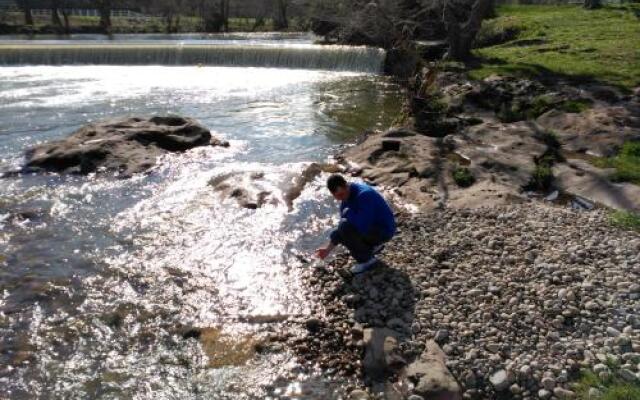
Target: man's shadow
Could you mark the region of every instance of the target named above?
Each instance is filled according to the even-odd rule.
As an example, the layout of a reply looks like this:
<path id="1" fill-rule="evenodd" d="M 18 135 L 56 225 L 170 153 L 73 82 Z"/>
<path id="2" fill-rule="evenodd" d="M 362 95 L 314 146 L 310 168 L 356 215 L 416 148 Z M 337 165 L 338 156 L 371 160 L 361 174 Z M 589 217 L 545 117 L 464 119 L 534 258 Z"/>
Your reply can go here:
<path id="1" fill-rule="evenodd" d="M 338 288 L 339 293 L 346 304 L 350 316 L 368 335 L 369 343 L 365 343 L 362 356 L 365 382 L 368 385 L 376 385 L 394 378 L 394 373 L 417 358 L 420 350 L 410 343 L 413 335 L 420 328 L 416 321 L 415 310 L 418 295 L 407 273 L 385 262 L 383 255 L 376 267 L 360 275 L 353 275 L 347 269 L 350 263 L 342 264 L 344 268 L 335 270 L 343 277 Z M 391 335 L 397 343 L 397 349 L 390 354 L 383 349 L 385 341 Z M 380 356 L 385 358 L 377 361 L 370 358 Z M 378 350 L 383 352 L 375 355 Z"/>

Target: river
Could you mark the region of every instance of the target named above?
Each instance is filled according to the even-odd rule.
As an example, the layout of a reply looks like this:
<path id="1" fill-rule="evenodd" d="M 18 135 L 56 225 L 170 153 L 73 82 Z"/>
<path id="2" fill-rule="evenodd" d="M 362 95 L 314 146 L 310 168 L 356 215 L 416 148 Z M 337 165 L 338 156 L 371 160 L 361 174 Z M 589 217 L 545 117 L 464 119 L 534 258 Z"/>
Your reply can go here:
<path id="1" fill-rule="evenodd" d="M 300 267 L 289 250 L 308 252 L 323 240 L 337 208 L 323 188 L 323 175 L 308 185 L 290 211 L 285 205 L 269 205 L 257 210 L 244 210 L 212 190 L 209 180 L 227 173 L 242 179 L 257 173 L 264 175 L 260 187 L 278 197 L 309 162 L 324 161 L 364 129 L 387 127 L 400 111 L 399 87 L 379 75 L 383 54 L 376 49 L 317 46 L 308 35 L 124 36 L 109 40 L 93 35 L 75 37 L 70 40 L 9 38 L 0 42 L 0 171 L 16 170 L 23 161 L 23 152 L 33 145 L 65 136 L 88 122 L 123 115 L 177 114 L 196 118 L 219 137 L 230 141 L 230 148 L 200 148 L 164 157 L 151 172 L 124 179 L 109 175 L 90 176 L 26 175 L 0 179 L 0 396 L 14 399 L 49 398 L 152 399 L 332 398 L 333 380 L 297 373 L 294 356 L 286 350 L 254 355 L 253 344 L 267 333 L 279 331 L 287 318 L 304 318 L 310 311 L 298 274 Z M 189 333 L 192 327 L 203 333 L 198 338 Z"/>

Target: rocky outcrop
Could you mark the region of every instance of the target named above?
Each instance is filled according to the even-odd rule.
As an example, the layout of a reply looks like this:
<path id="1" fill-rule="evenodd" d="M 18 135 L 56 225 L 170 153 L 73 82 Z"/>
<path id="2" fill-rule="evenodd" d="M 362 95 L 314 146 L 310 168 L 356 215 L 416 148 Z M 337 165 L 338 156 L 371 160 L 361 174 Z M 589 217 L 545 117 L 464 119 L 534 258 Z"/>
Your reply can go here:
<path id="1" fill-rule="evenodd" d="M 343 172 L 343 168 L 340 166 L 335 164 L 321 163 L 310 163 L 303 171 L 300 175 L 295 177 L 290 187 L 287 188 L 284 194 L 284 199 L 290 211 L 293 207 L 293 202 L 300 196 L 306 185 L 312 181 L 322 173 L 334 173 Z"/>
<path id="2" fill-rule="evenodd" d="M 429 340 L 426 344 L 426 349 L 419 358 L 408 366 L 406 370 L 406 376 L 408 380 L 414 384 L 414 392 L 426 399 L 441 400 L 462 400 L 461 387 L 446 366 L 446 355 L 434 340 Z"/>
<path id="3" fill-rule="evenodd" d="M 194 120 L 175 116 L 163 117 L 158 116 L 150 118 L 125 118 L 106 120 L 84 126 L 65 139 L 40 145 L 27 151 L 24 172 L 50 172 L 87 174 L 97 172 L 118 172 L 123 178 L 147 170 L 155 165 L 157 157 L 168 152 L 182 152 L 198 146 L 219 145 L 224 143 L 212 138 L 210 131 Z"/>
<path id="4" fill-rule="evenodd" d="M 409 129 L 393 129 L 387 132 L 367 135 L 361 143 L 345 151 L 343 157 L 351 162 L 350 171 L 371 183 L 392 189 L 404 201 L 417 205 L 423 209 L 433 208 L 445 203 L 457 208 L 504 204 L 524 200 L 523 189 L 529 182 L 536 168 L 536 158 L 540 158 L 549 148 L 539 137 L 539 126 L 523 122 L 507 124 L 498 122 L 486 122 L 469 128 L 464 135 L 451 135 L 444 138 L 437 138 L 421 135 Z M 465 168 L 474 178 L 474 184 L 469 187 L 462 187 L 456 182 L 455 171 Z"/>
<path id="5" fill-rule="evenodd" d="M 254 210 L 269 204 L 276 206 L 281 203 L 281 199 L 278 198 L 270 186 L 264 180 L 264 173 L 260 172 L 231 172 L 213 178 L 209 183 L 217 193 L 218 191 L 222 198 L 229 198 L 235 200 L 240 207 Z"/>
<path id="6" fill-rule="evenodd" d="M 565 151 L 600 156 L 610 156 L 615 155 L 625 142 L 632 140 L 640 140 L 640 103 L 630 103 L 623 105 L 611 106 L 607 105 L 599 106 L 577 113 L 569 113 L 558 110 L 552 110 L 542 115 L 537 119 L 537 123 L 544 128 L 555 133 L 561 141 Z"/>
<path id="7" fill-rule="evenodd" d="M 342 152 L 343 160 L 353 175 L 391 190 L 403 200 L 423 210 L 443 206 L 459 208 L 489 206 L 522 202 L 543 195 L 551 201 L 566 199 L 561 193 L 579 196 L 603 205 L 635 211 L 640 208 L 637 185 L 609 182 L 606 171 L 597 167 L 596 157 L 615 155 L 626 141 L 640 140 L 640 96 L 636 93 L 624 96 L 615 89 L 600 85 L 587 85 L 579 89 L 562 83 L 551 89 L 537 81 L 508 77 L 492 76 L 480 81 L 468 81 L 458 73 L 425 68 L 410 82 L 407 106 L 411 113 L 404 126 L 384 132 L 368 133 L 354 146 Z M 583 162 L 592 158 L 590 165 Z"/>
<path id="8" fill-rule="evenodd" d="M 223 174 L 215 177 L 209 181 L 209 185 L 224 198 L 234 199 L 240 207 L 250 209 L 257 209 L 267 205 L 277 206 L 285 203 L 290 212 L 293 208 L 294 202 L 302 193 L 306 185 L 312 181 L 322 173 L 338 173 L 344 170 L 340 165 L 327 163 L 310 163 L 303 169 L 301 173 L 293 177 L 284 184 L 276 184 L 265 179 L 265 173 L 261 171 L 236 171 Z"/>

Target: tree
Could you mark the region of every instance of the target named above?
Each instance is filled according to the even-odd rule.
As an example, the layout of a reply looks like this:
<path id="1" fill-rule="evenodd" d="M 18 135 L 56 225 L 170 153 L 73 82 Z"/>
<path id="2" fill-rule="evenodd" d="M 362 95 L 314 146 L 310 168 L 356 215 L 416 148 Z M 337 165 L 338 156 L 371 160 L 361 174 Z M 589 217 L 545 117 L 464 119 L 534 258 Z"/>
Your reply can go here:
<path id="1" fill-rule="evenodd" d="M 110 33 L 112 25 L 111 19 L 111 15 L 112 5 L 111 0 L 98 0 L 97 3 L 100 16 L 100 27 L 102 31 L 106 33 Z"/>
<path id="2" fill-rule="evenodd" d="M 289 0 L 275 0 L 274 15 L 274 30 L 284 30 L 288 29 L 288 21 L 287 12 L 289 4 Z"/>
<path id="3" fill-rule="evenodd" d="M 224 29 L 225 33 L 229 31 L 229 12 L 230 0 L 220 0 L 220 13 L 222 20 L 222 25 Z"/>
<path id="4" fill-rule="evenodd" d="M 584 8 L 589 9 L 594 9 L 601 8 L 602 5 L 601 0 L 584 0 L 584 5 L 583 3 Z"/>
<path id="5" fill-rule="evenodd" d="M 465 6 L 457 3 L 453 0 L 447 0 L 444 5 L 443 18 L 447 34 L 447 41 L 449 45 L 449 58 L 460 61 L 467 60 L 471 55 L 472 44 L 491 5 L 491 0 L 474 0 L 471 10 L 467 11 Z"/>
<path id="6" fill-rule="evenodd" d="M 52 24 L 55 28 L 60 29 L 62 28 L 62 24 L 59 13 L 60 4 L 60 0 L 51 0 L 51 20 Z"/>
<path id="7" fill-rule="evenodd" d="M 25 25 L 29 25 L 33 26 L 34 22 L 32 13 L 31 2 L 30 0 L 21 0 L 17 2 L 19 6 L 22 10 L 24 14 L 25 24 Z"/>

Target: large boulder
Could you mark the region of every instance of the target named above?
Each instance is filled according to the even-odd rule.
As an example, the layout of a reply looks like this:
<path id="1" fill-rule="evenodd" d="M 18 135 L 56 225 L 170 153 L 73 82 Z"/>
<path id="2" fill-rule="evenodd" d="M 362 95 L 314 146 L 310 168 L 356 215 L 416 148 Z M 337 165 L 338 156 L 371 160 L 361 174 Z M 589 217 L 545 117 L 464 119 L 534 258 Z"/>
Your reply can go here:
<path id="1" fill-rule="evenodd" d="M 399 340 L 402 336 L 399 332 L 386 328 L 368 328 L 364 330 L 365 355 L 363 361 L 363 367 L 366 377 L 374 381 L 384 381 L 385 378 L 394 374 L 404 367 L 406 363 L 401 354 L 399 347 Z"/>
<path id="2" fill-rule="evenodd" d="M 87 174 L 95 172 L 116 171 L 125 176 L 144 171 L 155 165 L 157 157 L 168 152 L 183 152 L 194 147 L 221 144 L 219 140 L 213 139 L 208 129 L 192 119 L 174 116 L 158 116 L 150 118 L 137 117 L 112 119 L 86 125 L 64 139 L 36 146 L 26 152 L 26 163 L 24 168 L 25 172 L 50 172 Z"/>
<path id="3" fill-rule="evenodd" d="M 234 199 L 240 207 L 255 210 L 269 204 L 276 206 L 282 202 L 277 193 L 273 193 L 271 183 L 265 180 L 264 172 L 237 171 L 224 174 L 216 177 L 210 180 L 209 185 L 224 198 Z"/>
<path id="4" fill-rule="evenodd" d="M 414 392 L 426 399 L 439 400 L 458 400 L 462 398 L 460 386 L 446 366 L 446 356 L 440 347 L 433 341 L 427 341 L 425 350 L 420 357 L 420 358 L 409 365 L 406 370 L 406 376 L 414 385 Z"/>

